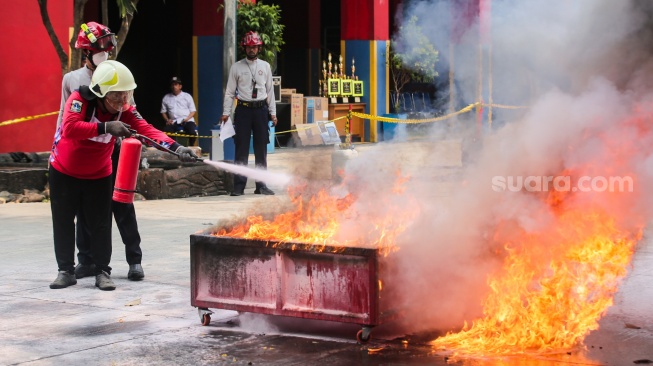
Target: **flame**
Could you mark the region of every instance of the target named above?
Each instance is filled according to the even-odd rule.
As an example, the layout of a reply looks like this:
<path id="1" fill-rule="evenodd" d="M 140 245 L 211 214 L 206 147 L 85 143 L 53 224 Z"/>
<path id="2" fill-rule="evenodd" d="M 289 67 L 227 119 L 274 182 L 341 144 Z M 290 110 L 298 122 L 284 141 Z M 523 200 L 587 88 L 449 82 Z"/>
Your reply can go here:
<path id="1" fill-rule="evenodd" d="M 303 199 L 302 190 L 293 186 L 289 191 L 289 197 L 295 209 L 289 212 L 279 214 L 270 221 L 265 220 L 262 215 L 254 215 L 247 217 L 244 224 L 231 228 L 223 228 L 213 235 L 250 239 L 275 241 L 279 243 L 288 242 L 296 242 L 321 245 L 336 244 L 331 238 L 336 234 L 338 227 L 338 219 L 342 216 L 355 200 L 354 196 L 350 194 L 342 198 L 330 196 L 324 189 L 320 190 L 307 201 Z"/>
<path id="2" fill-rule="evenodd" d="M 380 249 L 381 254 L 386 255 L 399 249 L 395 244 L 397 235 L 403 232 L 418 212 L 409 209 L 410 205 L 404 202 L 399 208 L 389 202 L 374 203 L 376 207 L 384 207 L 383 213 L 378 210 L 358 208 L 365 212 L 361 214 L 352 207 L 358 200 L 358 196 L 350 193 L 343 197 L 331 196 L 324 188 L 313 194 L 306 193 L 308 186 L 295 186 L 287 189 L 292 209 L 266 220 L 262 215 L 252 215 L 246 218 L 242 224 L 233 227 L 220 229 L 211 235 L 258 240 L 272 241 L 274 247 L 282 243 L 301 243 L 322 246 L 314 249 L 338 252 L 345 247 L 364 247 Z M 410 179 L 398 172 L 392 189 L 396 196 L 400 196 L 405 191 L 402 186 Z M 365 224 L 359 224 L 352 228 L 352 223 L 365 220 Z M 391 200 L 388 196 L 380 200 Z"/>
<path id="3" fill-rule="evenodd" d="M 455 349 L 456 355 L 472 356 L 493 354 L 498 355 L 557 352 L 571 349 L 579 345 L 590 331 L 598 328 L 598 321 L 611 304 L 619 282 L 625 275 L 637 242 L 641 237 L 641 228 L 635 235 L 619 228 L 616 219 L 603 210 L 596 209 L 588 214 L 587 210 L 572 209 L 560 213 L 553 224 L 554 230 L 534 234 L 520 233 L 518 241 L 506 242 L 504 248 L 505 258 L 500 273 L 488 280 L 490 292 L 483 305 L 483 318 L 474 322 L 469 330 L 466 326 L 458 333 L 450 333 L 431 342 L 436 348 Z"/>

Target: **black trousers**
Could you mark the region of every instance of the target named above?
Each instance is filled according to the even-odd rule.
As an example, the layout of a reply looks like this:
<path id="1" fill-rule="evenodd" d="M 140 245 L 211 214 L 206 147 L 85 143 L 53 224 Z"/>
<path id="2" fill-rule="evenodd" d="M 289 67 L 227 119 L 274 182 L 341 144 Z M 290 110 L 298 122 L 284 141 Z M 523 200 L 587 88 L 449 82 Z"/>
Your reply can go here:
<path id="1" fill-rule="evenodd" d="M 234 123 L 234 127 L 236 134 L 234 137 L 235 151 L 235 163 L 239 165 L 247 165 L 248 161 L 250 145 L 250 136 L 252 136 L 254 154 L 255 156 L 255 164 L 257 168 L 267 169 L 267 145 L 269 142 L 268 107 L 266 106 L 259 108 L 249 108 L 238 105 L 235 112 Z M 234 191 L 238 192 L 242 192 L 246 185 L 247 180 L 246 176 L 234 175 Z M 255 186 L 259 188 L 265 187 L 265 183 L 257 181 Z"/>
<path id="2" fill-rule="evenodd" d="M 98 179 L 78 179 L 62 173 L 50 166 L 49 171 L 49 180 L 55 254 L 59 271 L 74 273 L 75 259 L 75 217 L 78 213 L 83 212 L 82 217 L 89 231 L 89 251 L 94 259 L 96 266 L 96 275 L 104 271 L 110 274 L 111 270 L 110 263 L 112 251 L 111 238 L 111 199 L 112 181 L 111 176 Z"/>
<path id="3" fill-rule="evenodd" d="M 122 240 L 125 246 L 125 253 L 127 264 L 141 264 L 142 258 L 142 251 L 140 247 L 141 239 L 139 233 L 135 210 L 133 203 L 124 203 L 118 202 L 111 200 L 111 209 Z M 77 228 L 77 237 L 78 259 L 79 263 L 86 265 L 94 264 L 94 262 L 90 246 L 91 240 L 90 238 L 91 234 L 88 225 L 85 224 L 83 212 L 78 215 Z M 118 161 L 120 152 L 120 144 L 115 144 L 112 156 L 112 166 L 113 170 L 112 177 L 112 187 L 114 186 L 117 172 Z"/>
<path id="4" fill-rule="evenodd" d="M 197 126 L 195 122 L 190 121 L 179 124 L 165 125 L 164 132 L 178 133 L 181 134 L 181 133 L 194 136 L 198 136 L 197 130 Z M 196 137 L 188 137 L 188 146 L 195 146 Z M 174 138 L 174 136 L 171 137 Z"/>

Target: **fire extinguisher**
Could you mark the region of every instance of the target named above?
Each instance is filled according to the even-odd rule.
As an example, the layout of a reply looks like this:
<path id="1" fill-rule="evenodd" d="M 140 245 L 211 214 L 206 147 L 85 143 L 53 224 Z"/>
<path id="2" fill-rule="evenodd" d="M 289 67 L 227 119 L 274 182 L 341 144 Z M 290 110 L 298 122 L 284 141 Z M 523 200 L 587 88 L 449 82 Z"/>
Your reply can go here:
<path id="1" fill-rule="evenodd" d="M 135 138 L 130 137 L 123 140 L 121 146 L 113 195 L 113 200 L 122 203 L 133 203 L 134 196 L 139 167 L 141 150 L 142 146 L 140 141 Z"/>

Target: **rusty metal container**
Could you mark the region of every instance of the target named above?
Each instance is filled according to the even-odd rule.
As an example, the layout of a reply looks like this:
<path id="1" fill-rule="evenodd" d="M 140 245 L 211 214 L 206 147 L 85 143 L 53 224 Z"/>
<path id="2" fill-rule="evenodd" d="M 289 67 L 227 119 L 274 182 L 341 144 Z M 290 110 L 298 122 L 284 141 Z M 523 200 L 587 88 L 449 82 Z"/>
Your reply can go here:
<path id="1" fill-rule="evenodd" d="M 381 299 L 381 283 L 379 251 L 375 249 L 346 247 L 333 247 L 294 243 L 279 243 L 197 234 L 190 237 L 191 255 L 191 305 L 197 307 L 203 324 L 209 325 L 211 312 L 207 309 L 214 308 L 256 313 L 359 324 L 363 328 L 356 334 L 360 342 L 368 341 L 372 327 L 382 323 L 393 315 Z"/>

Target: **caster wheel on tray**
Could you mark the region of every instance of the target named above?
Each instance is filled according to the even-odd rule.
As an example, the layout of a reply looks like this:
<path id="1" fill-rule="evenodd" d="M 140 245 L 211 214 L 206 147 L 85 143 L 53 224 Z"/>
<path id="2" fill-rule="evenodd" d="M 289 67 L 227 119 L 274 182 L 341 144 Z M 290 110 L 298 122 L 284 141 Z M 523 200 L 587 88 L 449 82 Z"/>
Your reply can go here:
<path id="1" fill-rule="evenodd" d="M 198 314 L 200 319 L 201 325 L 206 326 L 210 324 L 211 316 L 212 312 L 206 308 L 198 308 Z"/>
<path id="2" fill-rule="evenodd" d="M 370 336 L 371 331 L 365 331 L 365 329 L 362 329 L 357 332 L 356 337 L 357 341 L 362 344 L 368 343 L 371 337 Z"/>
<path id="3" fill-rule="evenodd" d="M 202 317 L 202 325 L 204 326 L 208 326 L 210 324 L 211 318 L 209 314 L 204 314 Z"/>

